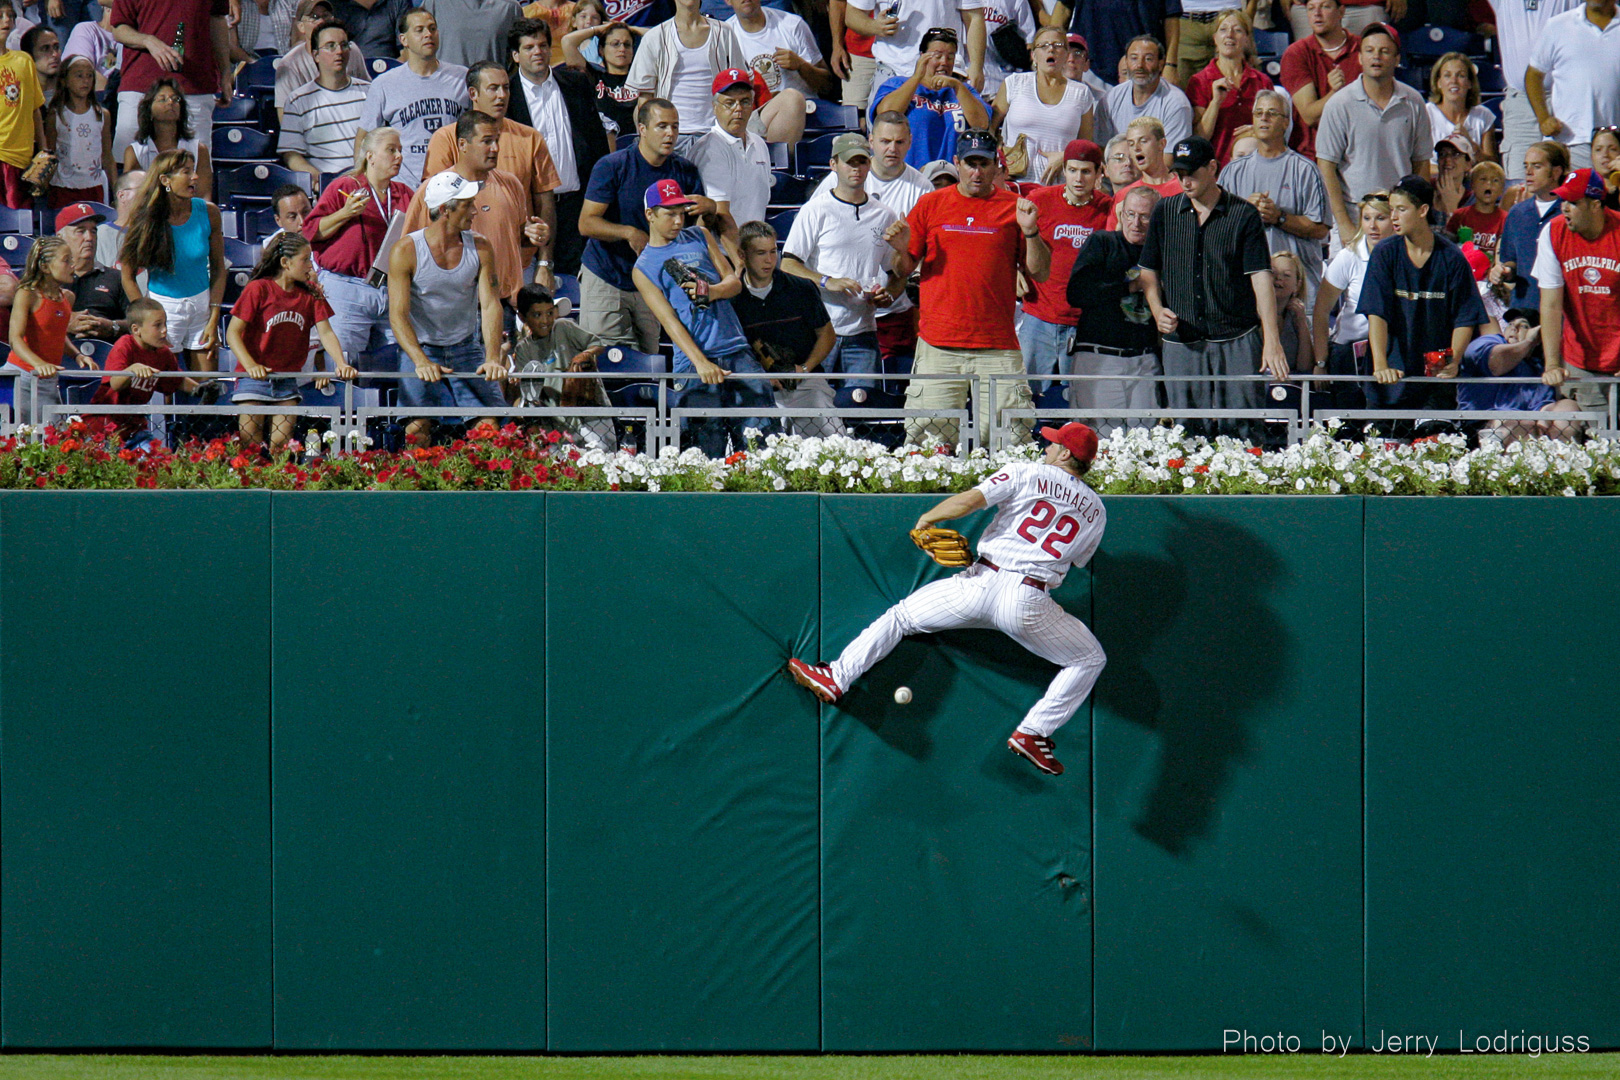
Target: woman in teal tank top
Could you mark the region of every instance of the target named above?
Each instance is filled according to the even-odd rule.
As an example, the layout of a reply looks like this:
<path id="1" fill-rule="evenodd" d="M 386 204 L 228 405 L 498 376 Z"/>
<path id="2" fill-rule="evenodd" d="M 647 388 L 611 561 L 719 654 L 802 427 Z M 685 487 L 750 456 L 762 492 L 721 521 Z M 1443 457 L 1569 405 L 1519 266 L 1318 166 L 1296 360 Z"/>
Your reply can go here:
<path id="1" fill-rule="evenodd" d="M 190 370 L 217 371 L 220 309 L 227 281 L 220 216 L 217 207 L 196 195 L 195 160 L 190 152 L 179 150 L 163 153 L 155 160 L 136 198 L 120 255 L 122 284 L 130 301 L 143 295 L 137 280 L 140 271 L 147 271 L 149 295 L 167 311 L 169 345 L 178 353 L 184 350 Z"/>

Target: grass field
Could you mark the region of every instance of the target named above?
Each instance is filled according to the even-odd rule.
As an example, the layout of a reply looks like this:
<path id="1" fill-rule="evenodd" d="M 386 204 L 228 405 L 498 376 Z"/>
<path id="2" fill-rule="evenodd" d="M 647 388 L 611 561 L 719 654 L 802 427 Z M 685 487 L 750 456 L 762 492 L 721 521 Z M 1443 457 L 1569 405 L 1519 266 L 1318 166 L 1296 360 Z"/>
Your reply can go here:
<path id="1" fill-rule="evenodd" d="M 1223 1080 L 1252 1077 L 1267 1080 L 1385 1080 L 1408 1077 L 1469 1080 L 1521 1080 L 1525 1078 L 1570 1078 L 1611 1080 L 1620 1075 L 1620 1054 L 1588 1054 L 1441 1056 L 1430 1059 L 1364 1055 L 1335 1058 L 1303 1052 L 1295 1055 L 1166 1057 L 937 1056 L 715 1057 L 282 1057 L 42 1055 L 0 1055 L 0 1080 L 778 1080 L 1128 1080 Z"/>

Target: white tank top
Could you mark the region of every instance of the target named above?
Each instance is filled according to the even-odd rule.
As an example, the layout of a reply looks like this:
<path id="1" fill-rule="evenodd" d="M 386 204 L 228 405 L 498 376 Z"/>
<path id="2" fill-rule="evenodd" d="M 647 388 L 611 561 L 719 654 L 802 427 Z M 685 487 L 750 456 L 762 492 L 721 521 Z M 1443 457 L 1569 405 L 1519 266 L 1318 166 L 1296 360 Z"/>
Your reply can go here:
<path id="1" fill-rule="evenodd" d="M 684 135 L 705 133 L 714 126 L 715 121 L 711 88 L 716 73 L 712 68 L 710 56 L 709 39 L 696 48 L 689 49 L 680 42 L 678 35 L 672 34 L 672 39 L 678 52 L 677 63 L 671 87 L 671 101 L 676 106 L 680 120 L 680 132 Z M 711 27 L 711 36 L 718 31 Z"/>
<path id="2" fill-rule="evenodd" d="M 148 139 L 130 144 L 136 157 L 138 167 L 143 170 L 149 169 L 152 163 L 160 154 L 152 140 Z M 177 144 L 177 149 L 189 151 L 195 160 L 198 156 L 199 144 L 197 139 L 180 139 Z"/>
<path id="3" fill-rule="evenodd" d="M 60 188 L 81 189 L 104 185 L 107 179 L 103 168 L 102 143 L 105 114 L 98 118 L 96 110 L 92 108 L 80 115 L 64 109 L 59 114 L 53 110 L 49 115 L 55 116 L 58 168 L 51 186 Z"/>
<path id="4" fill-rule="evenodd" d="M 1004 83 L 1008 104 L 1003 130 L 1004 143 L 1013 143 L 1021 133 L 1027 135 L 1031 172 L 1026 176 L 1038 180 L 1042 178 L 1049 158 L 1059 157 L 1069 142 L 1078 137 L 1081 122 L 1086 113 L 1092 110 L 1094 102 L 1090 89 L 1077 80 L 1067 80 L 1062 98 L 1056 105 L 1048 105 L 1041 101 L 1036 88 L 1037 75 L 1031 71 L 1009 74 Z"/>

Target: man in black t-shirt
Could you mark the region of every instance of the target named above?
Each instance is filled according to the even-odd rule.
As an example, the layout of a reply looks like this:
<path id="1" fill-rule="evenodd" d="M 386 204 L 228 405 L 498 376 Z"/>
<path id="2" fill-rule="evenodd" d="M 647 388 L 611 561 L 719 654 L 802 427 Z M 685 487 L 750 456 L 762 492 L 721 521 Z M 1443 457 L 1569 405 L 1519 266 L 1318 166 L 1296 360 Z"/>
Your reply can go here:
<path id="1" fill-rule="evenodd" d="M 98 225 L 105 220 L 90 204 L 81 202 L 69 205 L 58 212 L 55 221 L 56 235 L 65 241 L 73 255 L 75 272 L 73 314 L 69 327 L 70 336 L 79 338 L 90 337 L 112 341 L 128 331 L 126 312 L 127 302 L 118 269 L 97 266 L 94 261 Z"/>
<path id="2" fill-rule="evenodd" d="M 1121 230 L 1093 232 L 1078 254 L 1067 286 L 1067 301 L 1080 312 L 1073 339 L 1073 373 L 1078 374 L 1115 374 L 1141 377 L 1159 374 L 1159 337 L 1141 287 L 1137 266 L 1153 210 L 1161 195 L 1152 187 L 1136 187 L 1127 192 L 1115 209 Z M 1072 408 L 1155 408 L 1158 402 L 1155 382 L 1134 380 L 1117 382 L 1079 381 L 1069 383 L 1069 397 Z M 1105 426 L 1142 426 L 1152 422 L 1138 417 L 1121 421 L 1099 417 L 1093 424 L 1102 433 Z"/>
<path id="3" fill-rule="evenodd" d="M 818 290 L 812 283 L 780 271 L 777 238 L 773 227 L 761 220 L 742 225 L 738 241 L 744 258 L 744 291 L 729 301 L 756 356 L 767 371 L 792 374 L 818 371 L 837 339 Z M 833 406 L 834 391 L 826 378 L 772 380 L 778 407 L 827 410 Z M 808 436 L 823 436 L 843 433 L 842 423 L 835 418 L 793 417 L 786 422 L 791 433 Z"/>

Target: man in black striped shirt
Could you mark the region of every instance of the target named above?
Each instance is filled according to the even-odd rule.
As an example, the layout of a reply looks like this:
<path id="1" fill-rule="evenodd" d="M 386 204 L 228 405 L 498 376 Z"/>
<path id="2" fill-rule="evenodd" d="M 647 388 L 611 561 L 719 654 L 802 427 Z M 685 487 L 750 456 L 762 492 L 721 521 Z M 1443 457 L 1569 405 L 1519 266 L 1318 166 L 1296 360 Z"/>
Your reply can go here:
<path id="1" fill-rule="evenodd" d="M 1163 339 L 1162 362 L 1165 375 L 1253 375 L 1261 370 L 1282 381 L 1288 378 L 1289 366 L 1280 342 L 1269 255 L 1262 219 L 1251 204 L 1218 187 L 1216 154 L 1210 142 L 1195 135 L 1176 145 L 1171 169 L 1181 180 L 1183 193 L 1165 198 L 1154 209 L 1141 257 L 1143 291 Z M 1167 382 L 1167 404 L 1176 409 L 1261 408 L 1265 399 L 1261 382 Z M 1226 433 L 1243 436 L 1259 429 L 1252 420 L 1218 425 Z M 1188 423 L 1189 430 L 1213 429 L 1216 425 Z"/>

